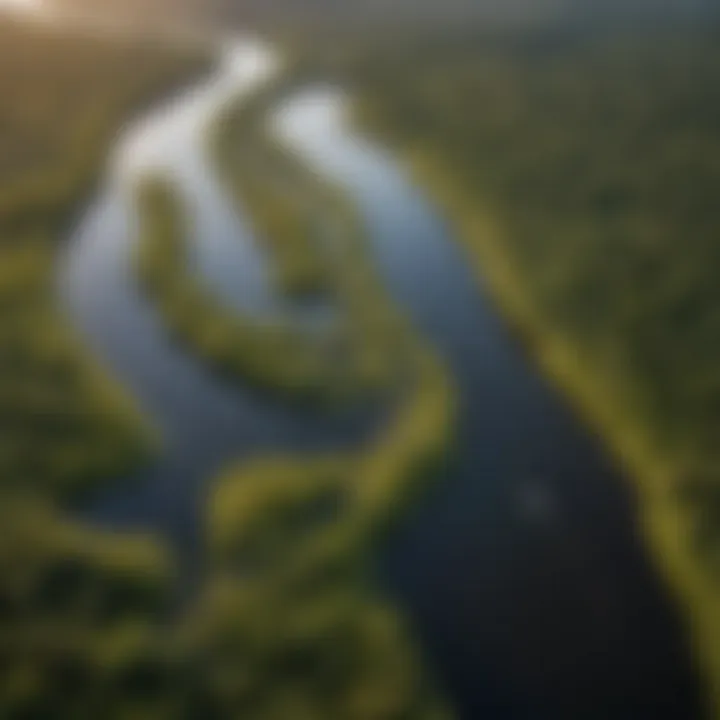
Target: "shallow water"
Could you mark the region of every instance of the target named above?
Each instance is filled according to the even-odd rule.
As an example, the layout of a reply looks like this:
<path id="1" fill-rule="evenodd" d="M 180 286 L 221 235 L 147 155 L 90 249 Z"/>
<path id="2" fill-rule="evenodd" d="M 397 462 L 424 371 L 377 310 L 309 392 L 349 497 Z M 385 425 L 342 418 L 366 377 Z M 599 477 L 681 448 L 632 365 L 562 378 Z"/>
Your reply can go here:
<path id="1" fill-rule="evenodd" d="M 378 267 L 399 304 L 446 359 L 462 397 L 457 457 L 427 499 L 402 522 L 382 558 L 382 573 L 389 590 L 407 610 L 428 657 L 449 697 L 467 720 L 517 718 L 657 720 L 698 717 L 697 689 L 675 613 L 652 571 L 634 530 L 634 506 L 628 487 L 593 438 L 527 360 L 477 283 L 439 216 L 389 154 L 355 134 L 344 120 L 342 95 L 327 88 L 311 88 L 291 99 L 278 113 L 278 130 L 320 170 L 350 189 L 369 226 Z M 263 44 L 247 40 L 237 46 L 215 78 L 131 127 L 114 155 L 106 185 L 70 241 L 60 284 L 69 314 L 85 340 L 163 432 L 165 450 L 136 487 L 125 486 L 107 494 L 92 513 L 96 519 L 122 527 L 148 526 L 168 534 L 188 563 L 200 566 L 204 481 L 225 464 L 273 448 L 310 450 L 352 443 L 367 427 L 367 416 L 326 418 L 279 406 L 214 377 L 175 346 L 136 286 L 130 268 L 136 229 L 129 184 L 148 170 L 171 171 L 191 207 L 195 258 L 200 272 L 226 302 L 247 312 L 282 312 L 269 286 L 264 259 L 208 168 L 202 133 L 214 111 L 237 91 L 248 90 L 272 73 L 277 59 Z"/>

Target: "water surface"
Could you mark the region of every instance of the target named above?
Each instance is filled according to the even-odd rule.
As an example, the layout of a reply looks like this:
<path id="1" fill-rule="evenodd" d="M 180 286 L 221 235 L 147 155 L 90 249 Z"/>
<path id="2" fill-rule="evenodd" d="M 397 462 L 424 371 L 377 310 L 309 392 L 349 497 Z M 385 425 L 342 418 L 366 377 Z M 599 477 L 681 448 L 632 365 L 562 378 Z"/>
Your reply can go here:
<path id="1" fill-rule="evenodd" d="M 342 93 L 317 87 L 294 98 L 278 117 L 279 131 L 324 173 L 349 189 L 369 224 L 377 264 L 399 303 L 444 356 L 458 386 L 462 403 L 458 457 L 427 502 L 415 511 L 392 542 L 384 562 L 385 576 L 411 613 L 443 678 L 468 718 L 521 717 L 613 720 L 675 719 L 697 717 L 697 690 L 676 613 L 652 569 L 636 529 L 636 505 L 628 483 L 565 403 L 532 366 L 503 323 L 438 213 L 389 154 L 348 129 Z"/>
<path id="2" fill-rule="evenodd" d="M 309 88 L 287 102 L 277 116 L 277 130 L 319 169 L 349 189 L 369 226 L 376 263 L 398 303 L 445 359 L 456 380 L 462 402 L 457 455 L 426 500 L 408 514 L 380 561 L 388 591 L 404 606 L 445 691 L 466 720 L 519 718 L 585 720 L 691 720 L 699 716 L 696 682 L 675 611 L 654 574 L 635 530 L 635 506 L 629 488 L 595 440 L 531 365 L 502 322 L 437 213 L 389 154 L 351 131 L 344 118 L 342 95 L 325 88 Z M 137 287 L 132 273 L 132 251 L 136 236 L 131 183 L 149 171 L 171 172 L 189 206 L 194 262 L 219 297 L 240 311 L 272 314 L 283 311 L 269 284 L 265 260 L 246 223 L 236 214 L 209 167 L 203 137 L 209 119 L 235 92 L 248 91 L 273 73 L 277 60 L 268 47 L 246 40 L 231 51 L 213 79 L 131 127 L 113 157 L 106 185 L 71 240 L 60 282 L 68 311 L 83 338 L 164 433 L 164 452 L 136 486 L 125 485 L 106 495 L 92 513 L 96 519 L 122 527 L 154 527 L 171 538 L 183 557 L 200 566 L 203 498 L 207 479 L 226 464 L 272 449 L 309 451 L 353 443 L 367 431 L 367 415 L 328 417 L 282 407 L 215 377 L 176 346 Z"/>

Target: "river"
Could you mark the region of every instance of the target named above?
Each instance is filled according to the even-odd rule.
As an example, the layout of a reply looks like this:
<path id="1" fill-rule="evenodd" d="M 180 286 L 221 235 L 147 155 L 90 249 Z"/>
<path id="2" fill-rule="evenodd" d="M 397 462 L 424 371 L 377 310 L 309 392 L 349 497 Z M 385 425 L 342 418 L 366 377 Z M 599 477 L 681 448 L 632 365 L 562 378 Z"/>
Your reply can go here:
<path id="1" fill-rule="evenodd" d="M 532 365 L 502 321 L 440 217 L 392 155 L 356 133 L 346 121 L 342 92 L 320 86 L 306 88 L 285 102 L 275 118 L 277 131 L 322 172 L 350 190 L 371 230 L 373 255 L 393 296 L 451 368 L 462 398 L 457 457 L 422 503 L 411 511 L 390 539 L 379 562 L 385 586 L 407 612 L 431 666 L 462 719 L 691 720 L 700 716 L 697 682 L 676 611 L 653 572 L 635 527 L 635 501 L 626 482 L 594 438 Z M 325 416 L 274 403 L 214 376 L 175 345 L 135 283 L 131 255 L 137 232 L 131 184 L 148 171 L 172 173 L 191 211 L 194 260 L 198 271 L 225 302 L 248 313 L 285 312 L 270 290 L 264 258 L 209 167 L 204 141 L 208 122 L 222 104 L 239 92 L 249 92 L 278 69 L 275 53 L 263 43 L 247 37 L 228 47 L 214 76 L 128 127 L 113 152 L 104 184 L 70 239 L 59 277 L 64 306 L 83 340 L 134 398 L 161 433 L 165 444 L 157 461 L 139 477 L 106 493 L 91 510 L 94 520 L 119 528 L 151 528 L 168 536 L 184 559 L 187 587 L 202 564 L 202 513 L 207 479 L 227 464 L 271 449 L 308 450 L 354 444 L 368 429 L 368 413 Z"/>

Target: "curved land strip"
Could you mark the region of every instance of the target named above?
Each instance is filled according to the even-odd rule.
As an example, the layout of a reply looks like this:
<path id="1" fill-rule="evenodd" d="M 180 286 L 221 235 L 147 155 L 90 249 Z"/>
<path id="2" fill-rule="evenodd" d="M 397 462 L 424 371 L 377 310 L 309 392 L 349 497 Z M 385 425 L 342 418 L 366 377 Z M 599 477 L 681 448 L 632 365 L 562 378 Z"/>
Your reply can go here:
<path id="1" fill-rule="evenodd" d="M 203 658 L 194 679 L 207 693 L 210 688 L 219 717 L 231 716 L 236 708 L 252 707 L 252 717 L 274 717 L 273 712 L 302 712 L 307 718 L 445 718 L 450 716 L 419 664 L 418 655 L 399 617 L 380 597 L 371 576 L 373 550 L 385 532 L 431 476 L 438 473 L 451 447 L 455 399 L 443 368 L 430 352 L 419 349 L 409 370 L 412 374 L 411 386 L 388 424 L 368 446 L 341 456 L 281 456 L 264 458 L 228 471 L 216 483 L 210 499 L 207 521 L 210 572 L 199 607 L 189 616 L 186 641 L 192 657 Z"/>
<path id="2" fill-rule="evenodd" d="M 184 228 L 183 213 L 171 183 L 155 179 L 142 185 L 138 194 L 142 228 L 137 261 L 138 270 L 145 286 L 155 299 L 157 308 L 166 326 L 186 345 L 202 359 L 218 369 L 264 390 L 268 390 L 280 396 L 289 395 L 298 399 L 321 399 L 328 395 L 336 398 L 342 389 L 350 389 L 350 379 L 340 360 L 348 353 L 339 336 L 313 337 L 291 324 L 283 322 L 264 322 L 227 310 L 197 278 L 190 267 Z"/>
<path id="3" fill-rule="evenodd" d="M 364 50 L 305 49 L 315 63 L 358 91 L 357 121 L 401 150 L 422 181 L 446 209 L 482 281 L 488 284 L 540 363 L 592 421 L 630 471 L 640 497 L 640 523 L 658 563 L 683 606 L 716 713 L 720 713 L 719 491 L 718 422 L 719 394 L 718 349 L 720 345 L 717 236 L 720 192 L 717 76 L 720 68 L 716 28 L 703 34 L 674 31 L 620 41 L 598 37 L 584 44 L 570 41 L 544 44 L 521 38 L 470 38 L 437 42 L 419 38 L 406 45 L 375 42 L 372 59 Z"/>
<path id="4" fill-rule="evenodd" d="M 253 386 L 280 396 L 287 395 L 299 401 L 334 405 L 389 387 L 395 372 L 394 356 L 377 347 L 357 353 L 358 343 L 352 332 L 340 325 L 310 330 L 290 321 L 266 321 L 228 310 L 198 278 L 190 267 L 182 211 L 171 182 L 155 178 L 143 184 L 138 193 L 142 228 L 137 260 L 139 273 L 148 292 L 154 296 L 157 308 L 166 326 L 188 347 L 212 366 Z M 399 336 L 391 332 L 389 314 L 366 317 L 366 325 L 384 329 L 387 338 L 399 347 Z"/>
<path id="5" fill-rule="evenodd" d="M 270 253 L 280 266 L 279 289 L 291 297 L 303 296 L 307 291 L 318 293 L 337 310 L 355 362 L 359 385 L 387 387 L 394 379 L 392 361 L 400 366 L 414 350 L 416 342 L 405 318 L 400 315 L 379 278 L 367 248 L 366 230 L 358 212 L 343 192 L 325 181 L 294 153 L 274 136 L 266 120 L 277 106 L 303 84 L 306 76 L 298 66 L 290 69 L 250 97 L 231 102 L 220 114 L 209 135 L 210 150 L 222 179 L 240 209 L 246 211 L 260 239 L 267 238 L 273 222 L 275 226 Z M 284 214 L 288 204 L 302 208 L 302 213 Z"/>
<path id="6" fill-rule="evenodd" d="M 308 401 L 335 404 L 389 390 L 397 380 L 398 369 L 413 348 L 412 333 L 393 307 L 370 262 L 365 249 L 364 231 L 353 207 L 341 193 L 327 185 L 271 137 L 263 127 L 261 108 L 273 108 L 272 99 L 279 97 L 277 88 L 259 93 L 263 103 L 243 97 L 223 112 L 210 131 L 214 154 L 224 180 L 258 229 L 271 266 L 278 269 L 277 291 L 298 302 L 308 293 L 321 293 L 321 300 L 335 311 L 338 320 L 311 332 L 290 321 L 269 322 L 228 311 L 190 270 L 183 212 L 170 181 L 154 178 L 139 189 L 141 232 L 137 266 L 147 289 L 153 295 L 164 322 L 180 340 L 210 364 L 257 387 Z"/>
<path id="7" fill-rule="evenodd" d="M 197 663 L 195 682 L 211 694 L 219 717 L 231 717 L 238 708 L 251 708 L 251 717 L 280 717 L 290 709 L 306 718 L 446 718 L 451 717 L 419 663 L 417 653 L 401 620 L 380 596 L 370 576 L 372 552 L 383 532 L 447 454 L 452 425 L 452 398 L 444 374 L 434 362 L 419 360 L 416 388 L 401 406 L 382 438 L 364 449 L 343 456 L 269 457 L 228 471 L 217 482 L 210 500 L 207 522 L 210 572 L 199 607 L 188 619 L 186 644 Z"/>

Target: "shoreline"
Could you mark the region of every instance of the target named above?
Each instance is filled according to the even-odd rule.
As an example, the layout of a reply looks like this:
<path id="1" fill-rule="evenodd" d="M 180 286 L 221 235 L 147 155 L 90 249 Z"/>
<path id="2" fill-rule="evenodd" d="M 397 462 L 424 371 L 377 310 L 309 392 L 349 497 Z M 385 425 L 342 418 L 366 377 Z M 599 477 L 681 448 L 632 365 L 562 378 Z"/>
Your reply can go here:
<path id="1" fill-rule="evenodd" d="M 612 392 L 612 378 L 605 382 L 570 339 L 544 326 L 545 322 L 534 309 L 532 298 L 524 292 L 511 256 L 503 250 L 501 240 L 503 230 L 490 211 L 452 180 L 452 175 L 432 153 L 409 152 L 391 138 L 384 137 L 381 129 L 366 126 L 359 112 L 353 121 L 370 134 L 388 142 L 420 187 L 426 190 L 443 218 L 454 231 L 455 241 L 467 256 L 480 289 L 485 289 L 501 316 L 521 341 L 530 360 L 561 394 L 578 416 L 597 436 L 628 477 L 639 537 L 648 554 L 648 559 L 679 611 L 681 625 L 687 629 L 689 657 L 706 689 L 706 700 L 710 716 L 720 716 L 720 641 L 720 616 L 714 610 L 711 584 L 686 547 L 691 528 L 690 519 L 680 506 L 672 487 L 672 459 L 662 457 L 652 449 L 647 430 L 638 418 L 623 414 L 622 398 Z"/>

